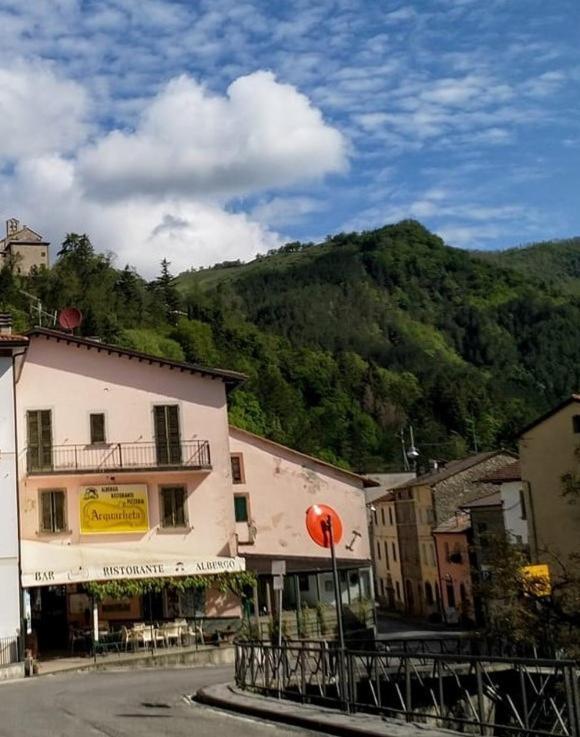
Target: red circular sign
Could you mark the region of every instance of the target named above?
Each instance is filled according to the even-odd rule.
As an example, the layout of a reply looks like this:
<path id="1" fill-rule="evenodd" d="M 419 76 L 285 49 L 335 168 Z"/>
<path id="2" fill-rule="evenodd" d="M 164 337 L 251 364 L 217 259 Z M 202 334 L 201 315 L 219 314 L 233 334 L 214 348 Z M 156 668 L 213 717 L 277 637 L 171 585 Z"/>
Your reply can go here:
<path id="1" fill-rule="evenodd" d="M 328 528 L 329 519 L 332 526 L 332 532 L 334 544 L 338 544 L 342 537 L 343 531 L 342 520 L 336 511 L 328 505 L 321 504 L 317 504 L 308 508 L 306 512 L 306 526 L 309 534 L 315 543 L 321 547 L 330 548 L 330 538 Z"/>

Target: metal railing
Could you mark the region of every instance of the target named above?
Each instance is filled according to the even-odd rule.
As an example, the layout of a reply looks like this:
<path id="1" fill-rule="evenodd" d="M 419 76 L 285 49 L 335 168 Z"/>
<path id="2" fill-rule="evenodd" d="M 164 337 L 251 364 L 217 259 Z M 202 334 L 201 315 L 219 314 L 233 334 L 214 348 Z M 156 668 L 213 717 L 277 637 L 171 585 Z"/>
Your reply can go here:
<path id="1" fill-rule="evenodd" d="M 344 708 L 352 712 L 363 711 L 437 727 L 485 735 L 562 735 L 580 737 L 579 672 L 576 661 L 489 657 L 434 653 L 414 654 L 399 652 L 366 652 L 348 649 L 342 654 L 335 643 L 304 644 L 287 642 L 281 647 L 255 642 L 237 642 L 236 647 L 235 683 L 241 688 L 300 701 Z M 345 657 L 344 670 L 339 667 L 341 657 Z"/>
<path id="2" fill-rule="evenodd" d="M 60 472 L 69 473 L 80 471 L 93 471 L 130 470 L 157 468 L 184 468 L 211 469 L 211 459 L 209 443 L 204 440 L 193 440 L 166 447 L 159 447 L 153 442 L 117 443 L 102 445 L 68 445 L 54 446 L 40 454 L 37 448 L 26 448 L 28 474 L 39 474 Z"/>
<path id="3" fill-rule="evenodd" d="M 20 644 L 18 636 L 14 636 L 10 637 L 6 637 L 0 638 L 0 667 L 19 662 L 20 658 Z"/>

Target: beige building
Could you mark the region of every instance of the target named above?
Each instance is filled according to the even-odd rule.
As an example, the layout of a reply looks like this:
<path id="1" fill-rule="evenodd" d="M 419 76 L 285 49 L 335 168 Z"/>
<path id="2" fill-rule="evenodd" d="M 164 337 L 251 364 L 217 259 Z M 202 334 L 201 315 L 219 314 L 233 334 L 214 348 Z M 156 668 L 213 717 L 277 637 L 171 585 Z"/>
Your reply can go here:
<path id="1" fill-rule="evenodd" d="M 17 219 L 13 218 L 6 221 L 6 235 L 0 242 L 0 265 L 11 263 L 15 272 L 27 275 L 33 268 L 48 267 L 49 261 L 49 243 L 44 241 L 43 237 L 25 225 L 21 224 Z"/>
<path id="2" fill-rule="evenodd" d="M 397 528 L 396 508 L 394 495 L 391 491 L 379 499 L 375 500 L 372 514 L 373 534 L 373 554 L 376 592 L 379 603 L 391 610 L 403 611 L 404 607 L 404 596 Z"/>
<path id="3" fill-rule="evenodd" d="M 560 568 L 558 561 L 566 565 L 572 554 L 580 554 L 580 505 L 578 501 L 580 493 L 580 395 L 573 395 L 523 430 L 519 440 L 522 477 L 528 521 L 530 550 L 532 562 L 548 563 L 556 574 Z"/>

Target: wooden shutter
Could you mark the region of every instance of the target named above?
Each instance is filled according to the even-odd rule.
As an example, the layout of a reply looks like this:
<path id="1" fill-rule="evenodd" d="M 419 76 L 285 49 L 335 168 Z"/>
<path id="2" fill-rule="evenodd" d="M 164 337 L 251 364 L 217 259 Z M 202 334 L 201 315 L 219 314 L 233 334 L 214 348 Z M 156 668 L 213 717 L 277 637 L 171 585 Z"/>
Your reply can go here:
<path id="1" fill-rule="evenodd" d="M 174 518 L 175 526 L 181 527 L 185 527 L 186 523 L 185 510 L 185 489 L 182 487 L 173 488 L 174 498 Z"/>
<path id="2" fill-rule="evenodd" d="M 234 498 L 235 522 L 247 522 L 248 520 L 247 497 L 240 495 L 235 495 Z"/>
<path id="3" fill-rule="evenodd" d="M 41 492 L 41 531 L 52 531 L 52 513 L 51 496 L 51 492 Z"/>
<path id="4" fill-rule="evenodd" d="M 29 470 L 42 470 L 52 468 L 52 435 L 51 410 L 32 410 L 27 412 L 28 467 Z"/>
<path id="5" fill-rule="evenodd" d="M 177 405 L 156 405 L 154 411 L 155 439 L 158 465 L 180 465 L 182 460 L 181 451 L 181 444 L 179 424 L 179 414 Z"/>
<path id="6" fill-rule="evenodd" d="M 185 501 L 185 489 L 182 487 L 166 487 L 161 490 L 161 500 L 162 527 L 186 527 Z"/>
<path id="7" fill-rule="evenodd" d="M 63 491 L 52 492 L 53 508 L 53 531 L 61 531 L 65 530 L 65 495 Z"/>
<path id="8" fill-rule="evenodd" d="M 105 415 L 102 413 L 94 413 L 90 415 L 90 440 L 91 444 L 105 443 Z"/>
<path id="9" fill-rule="evenodd" d="M 162 517 L 162 527 L 173 527 L 173 508 L 171 490 L 172 489 L 166 488 L 161 490 L 162 510 L 161 509 Z"/>

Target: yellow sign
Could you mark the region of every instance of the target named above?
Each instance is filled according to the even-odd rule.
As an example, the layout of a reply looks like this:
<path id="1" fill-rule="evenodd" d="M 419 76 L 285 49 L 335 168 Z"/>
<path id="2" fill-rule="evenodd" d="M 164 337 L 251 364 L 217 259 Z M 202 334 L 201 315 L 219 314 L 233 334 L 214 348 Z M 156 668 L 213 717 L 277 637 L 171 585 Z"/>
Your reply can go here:
<path id="1" fill-rule="evenodd" d="M 146 484 L 129 484 L 125 485 L 87 486 L 81 488 L 80 505 L 80 528 L 81 534 L 112 534 L 145 532 L 149 529 L 148 510 L 148 493 Z"/>
<path id="2" fill-rule="evenodd" d="M 551 583 L 549 566 L 545 564 L 538 564 L 523 567 L 522 571 L 525 581 L 525 587 L 528 594 L 538 597 L 547 596 L 551 596 Z"/>

